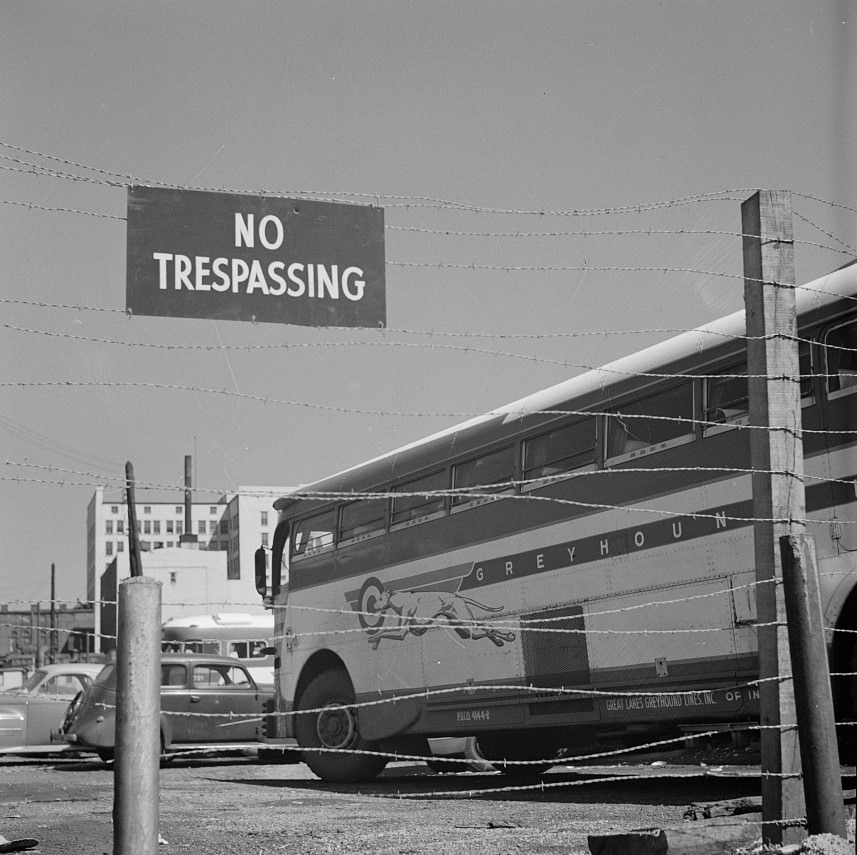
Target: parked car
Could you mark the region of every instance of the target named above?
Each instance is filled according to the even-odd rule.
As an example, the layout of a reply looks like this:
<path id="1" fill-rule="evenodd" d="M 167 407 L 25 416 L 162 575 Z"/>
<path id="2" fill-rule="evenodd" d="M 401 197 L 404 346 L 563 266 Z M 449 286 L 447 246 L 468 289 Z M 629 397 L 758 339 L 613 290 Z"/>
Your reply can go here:
<path id="1" fill-rule="evenodd" d="M 161 656 L 160 721 L 161 754 L 181 749 L 220 748 L 230 745 L 256 744 L 265 707 L 273 698 L 273 686 L 255 683 L 246 667 L 233 658 L 216 655 L 181 653 L 166 653 Z M 63 730 L 66 741 L 77 749 L 94 751 L 105 761 L 112 760 L 114 751 L 117 676 L 115 663 L 104 668 L 96 681 L 69 706 Z"/>
<path id="2" fill-rule="evenodd" d="M 0 753 L 49 753 L 67 750 L 71 747 L 63 740 L 56 739 L 69 704 L 76 694 L 87 688 L 102 669 L 101 664 L 75 663 L 65 663 L 45 666 L 36 670 L 20 685 L 8 691 L 0 692 Z"/>

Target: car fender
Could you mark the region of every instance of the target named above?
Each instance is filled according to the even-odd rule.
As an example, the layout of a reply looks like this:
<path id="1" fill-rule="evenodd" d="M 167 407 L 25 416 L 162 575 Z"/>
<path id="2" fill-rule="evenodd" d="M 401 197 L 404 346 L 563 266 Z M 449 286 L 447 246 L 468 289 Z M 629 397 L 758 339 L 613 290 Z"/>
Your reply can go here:
<path id="1" fill-rule="evenodd" d="M 162 715 L 160 717 L 160 736 L 163 750 L 167 750 L 173 745 L 173 727 L 169 716 Z"/>
<path id="2" fill-rule="evenodd" d="M 0 702 L 0 750 L 24 745 L 26 733 L 26 714 L 27 706 L 25 702 L 16 701 Z"/>

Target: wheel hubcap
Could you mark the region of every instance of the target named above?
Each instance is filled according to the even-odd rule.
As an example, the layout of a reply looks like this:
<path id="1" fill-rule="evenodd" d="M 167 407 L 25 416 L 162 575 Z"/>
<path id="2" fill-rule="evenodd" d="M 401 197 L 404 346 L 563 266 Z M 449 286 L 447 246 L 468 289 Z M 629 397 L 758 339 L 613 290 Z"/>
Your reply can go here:
<path id="1" fill-rule="evenodd" d="M 354 711 L 339 704 L 329 704 L 317 717 L 317 733 L 322 746 L 330 748 L 340 748 L 347 747 L 354 739 L 357 732 L 357 723 Z"/>

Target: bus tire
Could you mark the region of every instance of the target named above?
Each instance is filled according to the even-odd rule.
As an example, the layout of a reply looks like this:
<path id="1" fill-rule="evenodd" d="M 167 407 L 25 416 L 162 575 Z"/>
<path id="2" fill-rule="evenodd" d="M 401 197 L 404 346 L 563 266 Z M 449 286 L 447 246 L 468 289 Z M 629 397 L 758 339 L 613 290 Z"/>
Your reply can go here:
<path id="1" fill-rule="evenodd" d="M 326 782 L 337 783 L 351 783 L 375 779 L 387 763 L 387 758 L 370 754 L 346 753 L 350 751 L 374 751 L 377 747 L 360 737 L 357 711 L 347 706 L 355 703 L 355 693 L 350 679 L 345 669 L 333 668 L 320 673 L 310 681 L 298 700 L 297 710 L 315 709 L 319 712 L 296 715 L 295 735 L 302 750 L 301 757 L 313 773 Z M 323 748 L 329 751 L 313 751 L 312 748 Z"/>
<path id="2" fill-rule="evenodd" d="M 518 781 L 537 781 L 544 773 L 555 765 L 554 761 L 545 759 L 558 754 L 557 746 L 549 740 L 539 739 L 535 733 L 522 740 L 519 734 L 481 734 L 478 738 L 479 747 L 483 757 L 493 768 Z M 518 765 L 521 761 L 526 761 L 526 764 Z"/>

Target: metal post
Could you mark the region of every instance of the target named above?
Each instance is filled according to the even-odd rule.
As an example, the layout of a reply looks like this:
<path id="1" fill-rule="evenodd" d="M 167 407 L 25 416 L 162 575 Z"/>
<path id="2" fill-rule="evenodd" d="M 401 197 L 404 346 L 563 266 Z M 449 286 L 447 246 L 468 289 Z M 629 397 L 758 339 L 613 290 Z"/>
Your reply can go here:
<path id="1" fill-rule="evenodd" d="M 827 833 L 847 837 L 832 697 L 825 641 L 825 632 L 817 572 L 814 540 L 807 535 L 793 535 L 780 538 L 785 599 L 788 617 L 789 637 L 797 713 L 800 730 L 800 744 L 809 835 Z"/>
<path id="2" fill-rule="evenodd" d="M 160 725 L 160 658 L 161 582 L 138 575 L 124 581 L 119 585 L 118 599 L 119 613 L 117 647 L 117 693 L 114 790 L 114 855 L 154 855 L 158 849 Z"/>

